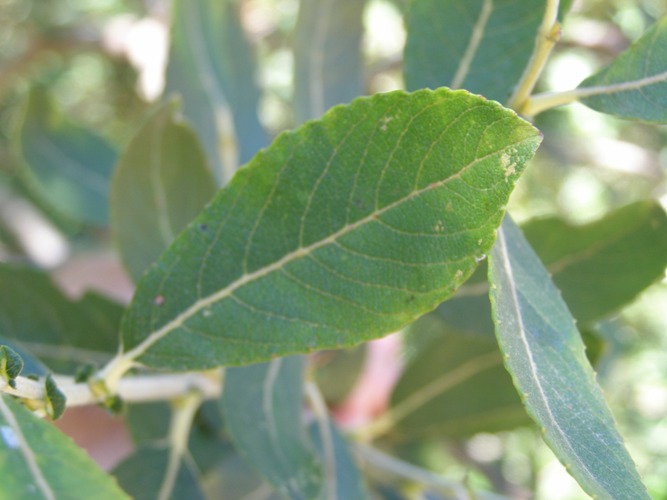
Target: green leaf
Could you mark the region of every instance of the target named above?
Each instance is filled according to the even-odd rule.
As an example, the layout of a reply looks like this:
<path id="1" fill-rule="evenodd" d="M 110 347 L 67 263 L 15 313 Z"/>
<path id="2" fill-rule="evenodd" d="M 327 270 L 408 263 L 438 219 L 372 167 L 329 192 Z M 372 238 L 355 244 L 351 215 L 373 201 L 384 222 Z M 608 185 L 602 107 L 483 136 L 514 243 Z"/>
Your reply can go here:
<path id="1" fill-rule="evenodd" d="M 165 480 L 165 471 L 167 470 L 170 452 L 169 448 L 165 446 L 161 447 L 144 445 L 127 458 L 114 469 L 113 473 L 121 486 L 134 500 L 154 500 L 161 489 Z M 185 499 L 191 500 L 205 499 L 196 470 L 187 460 L 182 460 L 170 494 L 161 498 L 166 498 L 176 500 Z"/>
<path id="2" fill-rule="evenodd" d="M 438 318 L 434 313 L 423 318 L 410 327 L 410 335 L 416 337 L 427 336 L 432 338 L 422 346 L 404 370 L 391 396 L 389 413 L 392 417 L 393 433 L 402 437 L 446 436 L 458 439 L 481 432 L 496 432 L 513 428 L 530 422 L 504 367 L 497 343 L 492 336 L 472 335 L 457 331 Z"/>
<path id="3" fill-rule="evenodd" d="M 601 219 L 585 225 L 574 226 L 556 218 L 541 219 L 529 222 L 523 228 L 524 234 L 552 276 L 555 284 L 562 291 L 564 299 L 575 318 L 582 323 L 587 323 L 605 316 L 631 301 L 643 290 L 663 277 L 667 263 L 667 215 L 660 205 L 651 199 L 634 203 L 615 210 Z"/>
<path id="4" fill-rule="evenodd" d="M 45 401 L 46 413 L 52 420 L 56 420 L 60 418 L 64 412 L 66 407 L 66 397 L 57 386 L 51 374 L 46 376 L 45 385 Z"/>
<path id="5" fill-rule="evenodd" d="M 283 498 L 274 491 L 269 485 L 262 481 L 255 471 L 237 454 L 227 456 L 213 471 L 204 478 L 204 485 L 207 498 L 223 498 L 227 500 L 247 500 L 251 499 L 276 500 Z"/>
<path id="6" fill-rule="evenodd" d="M 107 208 L 110 177 L 117 154 L 108 143 L 87 129 L 69 122 L 54 105 L 45 91 L 35 87 L 30 93 L 16 133 L 15 146 L 23 167 L 21 171 L 24 179 L 35 195 L 59 212 L 74 220 L 97 225 L 106 225 L 108 218 Z"/>
<path id="7" fill-rule="evenodd" d="M 361 345 L 352 349 L 323 351 L 316 353 L 313 361 L 316 368 L 314 375 L 323 397 L 328 404 L 336 405 L 342 403 L 347 396 L 353 389 L 365 365 L 367 349 L 367 345 Z"/>
<path id="8" fill-rule="evenodd" d="M 227 369 L 221 405 L 228 431 L 241 455 L 258 471 L 263 478 L 285 497 L 296 499 L 316 499 L 323 486 L 319 462 L 307 441 L 302 416 L 302 388 L 305 359 L 301 357 L 279 358 L 269 363 Z"/>
<path id="9" fill-rule="evenodd" d="M 111 211 L 112 225 L 121 257 L 131 276 L 136 282 L 175 237 L 200 211 L 215 192 L 215 182 L 207 165 L 204 153 L 196 136 L 189 127 L 178 119 L 177 113 L 178 103 L 173 101 L 156 109 L 133 138 L 121 156 L 113 177 L 111 193 Z"/>
<path id="10" fill-rule="evenodd" d="M 238 165 L 247 162 L 258 150 L 266 145 L 266 135 L 259 122 L 257 115 L 259 91 L 255 82 L 255 68 L 251 49 L 245 38 L 239 21 L 238 2 L 226 0 L 217 2 L 205 0 L 175 0 L 172 10 L 171 46 L 167 71 L 165 94 L 178 93 L 183 97 L 185 116 L 190 119 L 203 143 L 217 179 L 223 183 L 229 181 Z"/>
<path id="11" fill-rule="evenodd" d="M 87 500 L 91 498 L 115 500 L 129 498 L 122 492 L 113 479 L 97 467 L 91 459 L 68 438 L 52 425 L 36 417 L 12 398 L 0 396 L 0 477 L 2 477 L 2 498 L 41 498 L 48 499 L 65 498 L 75 500 Z"/>
<path id="12" fill-rule="evenodd" d="M 294 102 L 295 115 L 297 123 L 322 116 L 326 110 L 337 104 L 347 103 L 364 93 L 364 69 L 361 50 L 361 43 L 363 32 L 363 11 L 365 7 L 365 0 L 339 0 L 335 2 L 328 0 L 311 0 L 299 3 L 299 14 L 296 28 L 294 50 L 295 63 Z"/>
<path id="13" fill-rule="evenodd" d="M 598 111 L 625 118 L 659 122 L 667 122 L 667 48 L 667 16 L 665 16 L 647 31 L 608 66 L 582 82 L 575 93 L 583 96 L 579 101 Z"/>
<path id="14" fill-rule="evenodd" d="M 122 324 L 123 362 L 134 358 L 149 366 L 181 370 L 264 361 L 272 357 L 354 345 L 397 330 L 446 299 L 474 270 L 478 261 L 491 247 L 509 195 L 520 172 L 541 140 L 536 130 L 509 110 L 467 92 L 443 89 L 406 94 L 399 91 L 356 100 L 350 105 L 333 108 L 322 120 L 308 123 L 294 132 L 284 134 L 236 175 L 228 188 L 221 190 L 194 223 L 175 241 L 141 281 Z"/>
<path id="15" fill-rule="evenodd" d="M 19 354 L 10 347 L 6 345 L 0 345 L 0 376 L 6 383 L 12 387 L 15 387 L 14 379 L 20 374 L 23 368 L 24 364 L 23 360 Z"/>
<path id="16" fill-rule="evenodd" d="M 352 500 L 358 499 L 363 500 L 368 497 L 360 471 L 355 459 L 351 453 L 346 440 L 332 421 L 328 418 L 326 429 L 318 423 L 312 423 L 309 429 L 311 438 L 317 451 L 320 455 L 327 478 L 323 498 L 329 499 Z M 323 444 L 328 440 L 326 436 L 330 436 L 331 444 L 331 451 Z"/>
<path id="17" fill-rule="evenodd" d="M 602 498 L 648 498 L 646 491 L 615 427 L 613 419 L 595 379 L 595 375 L 586 358 L 582 341 L 573 319 L 543 266 L 517 227 L 507 216 L 498 234 L 498 240 L 490 257 L 489 276 L 494 318 L 498 340 L 505 357 L 505 363 L 530 414 L 542 429 L 545 440 L 572 475 L 589 495 Z"/>
<path id="18" fill-rule="evenodd" d="M 0 264 L 0 343 L 9 343 L 22 354 L 27 363 L 28 358 L 38 358 L 54 371 L 74 373 L 79 366 L 90 362 L 98 364 L 108 361 L 118 350 L 118 334 L 123 307 L 99 295 L 87 294 L 77 301 L 71 301 L 52 283 L 46 273 L 29 267 Z M 24 371 L 43 375 L 43 368 L 32 360 Z"/>
<path id="19" fill-rule="evenodd" d="M 407 16 L 407 36 L 405 52 L 405 81 L 408 89 L 435 88 L 445 85 L 454 88 L 463 88 L 501 102 L 507 101 L 524 70 L 532 53 L 537 30 L 543 15 L 545 2 L 541 0 L 419 0 L 411 3 Z"/>

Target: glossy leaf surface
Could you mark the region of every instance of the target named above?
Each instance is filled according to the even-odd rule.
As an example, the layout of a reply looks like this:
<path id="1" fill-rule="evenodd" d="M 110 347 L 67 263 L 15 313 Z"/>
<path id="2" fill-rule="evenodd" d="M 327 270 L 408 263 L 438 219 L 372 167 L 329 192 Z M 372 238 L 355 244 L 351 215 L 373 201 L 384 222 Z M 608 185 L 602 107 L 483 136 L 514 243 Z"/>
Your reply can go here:
<path id="1" fill-rule="evenodd" d="M 10 397 L 0 396 L 0 475 L 2 479 L 1 494 L 2 498 L 42 498 L 46 499 L 67 498 L 75 500 L 86 500 L 92 498 L 103 500 L 116 500 L 130 498 L 125 495 L 112 478 L 105 473 L 80 449 L 68 438 L 52 425 L 38 418 Z"/>
<path id="2" fill-rule="evenodd" d="M 277 491 L 287 498 L 304 499 L 317 498 L 323 487 L 323 478 L 317 458 L 307 439 L 302 414 L 303 399 L 302 386 L 305 361 L 304 357 L 289 357 L 275 360 L 269 363 L 226 369 L 225 384 L 221 403 L 227 428 L 237 449 L 250 465 L 255 468 L 266 481 L 275 487 Z"/>
<path id="3" fill-rule="evenodd" d="M 116 153 L 108 143 L 87 129 L 69 122 L 54 105 L 44 90 L 34 88 L 30 93 L 16 135 L 16 149 L 23 162 L 22 172 L 27 183 L 35 195 L 62 214 L 74 220 L 104 226 L 108 221 L 108 197 L 111 172 L 116 159 Z"/>
<path id="4" fill-rule="evenodd" d="M 508 217 L 504 221 L 490 259 L 489 276 L 494 318 L 498 340 L 505 357 L 505 364 L 510 373 L 528 411 L 543 431 L 545 440 L 586 492 L 595 497 L 606 498 L 649 498 L 632 461 L 626 450 L 584 352 L 584 347 L 572 317 L 545 269 L 515 224 Z"/>
<path id="5" fill-rule="evenodd" d="M 336 107 L 322 119 L 282 135 L 236 175 L 229 187 L 220 191 L 188 230 L 180 235 L 141 282 L 121 328 L 125 355 L 157 368 L 190 369 L 263 361 L 276 356 L 353 345 L 397 330 L 448 297 L 475 269 L 478 258 L 491 248 L 508 196 L 525 163 L 540 142 L 537 131 L 510 111 L 466 92 L 443 90 L 411 93 L 396 92 L 358 99 L 349 106 Z"/>
<path id="6" fill-rule="evenodd" d="M 300 3 L 295 38 L 295 80 L 294 101 L 295 115 L 297 123 L 322 116 L 326 110 L 337 104 L 347 103 L 364 93 L 364 70 L 361 50 L 363 11 L 365 7 L 365 0 L 313 0 Z"/>
<path id="7" fill-rule="evenodd" d="M 196 135 L 177 116 L 177 102 L 172 102 L 157 109 L 136 134 L 120 157 L 113 177 L 111 200 L 112 225 L 121 257 L 132 278 L 137 281 L 149 266 L 200 211 L 215 192 L 215 182 Z"/>
<path id="8" fill-rule="evenodd" d="M 4 339 L 0 343 L 9 343 L 26 361 L 25 373 L 43 374 L 43 368 L 36 359 L 45 364 L 52 370 L 72 373 L 78 366 L 88 363 L 103 364 L 118 350 L 118 332 L 123 309 L 120 305 L 94 293 L 87 294 L 77 301 L 70 300 L 52 283 L 47 274 L 29 267 L 1 264 L 0 269 L 0 338 Z"/>
<path id="9" fill-rule="evenodd" d="M 665 48 L 667 44 L 667 15 L 649 29 L 634 43 L 617 57 L 610 65 L 582 82 L 577 89 L 585 94 L 580 101 L 595 110 L 625 118 L 659 122 L 667 122 L 667 53 Z"/>
<path id="10" fill-rule="evenodd" d="M 213 2 L 205 0 L 176 0 L 172 8 L 171 46 L 167 71 L 165 95 L 176 93 L 183 97 L 185 116 L 190 120 L 202 141 L 218 181 L 225 183 L 230 180 L 236 168 L 247 161 L 262 147 L 266 146 L 266 135 L 259 123 L 257 112 L 259 92 L 255 82 L 253 56 L 240 25 L 237 2 L 227 1 Z"/>

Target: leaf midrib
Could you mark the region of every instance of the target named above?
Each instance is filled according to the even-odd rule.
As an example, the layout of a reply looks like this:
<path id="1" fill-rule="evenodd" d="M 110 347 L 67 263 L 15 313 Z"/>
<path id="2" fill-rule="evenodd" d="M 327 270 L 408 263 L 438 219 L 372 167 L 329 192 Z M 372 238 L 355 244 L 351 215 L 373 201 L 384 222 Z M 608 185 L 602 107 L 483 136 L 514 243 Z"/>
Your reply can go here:
<path id="1" fill-rule="evenodd" d="M 563 444 L 570 450 L 570 455 L 576 459 L 580 467 L 593 481 L 597 483 L 596 476 L 589 469 L 586 462 L 580 459 L 579 455 L 571 443 L 568 435 L 561 427 L 553 412 L 540 377 L 538 365 L 534 359 L 529 340 L 526 335 L 527 328 L 524 323 L 521 308 L 521 300 L 516 286 L 513 271 L 513 266 L 509 258 L 509 252 L 503 227 L 498 230 L 497 244 L 501 250 L 502 265 L 506 273 L 513 310 L 518 328 L 518 339 L 523 346 L 530 378 L 536 388 L 547 418 L 550 423 L 549 428 L 559 435 Z M 512 372 L 513 378 L 517 376 Z"/>
<path id="2" fill-rule="evenodd" d="M 236 290 L 281 268 L 293 261 L 306 256 L 318 249 L 330 244 L 334 244 L 336 240 L 375 220 L 383 214 L 427 192 L 441 187 L 458 178 L 469 169 L 488 158 L 502 153 L 526 142 L 531 142 L 532 136 L 507 145 L 499 150 L 487 154 L 474 160 L 455 173 L 440 181 L 432 183 L 421 189 L 413 191 L 408 195 L 395 201 L 355 222 L 344 226 L 329 236 L 304 247 L 300 247 L 270 264 L 249 273 L 244 274 L 233 282 L 218 291 L 198 300 L 160 328 L 152 332 L 133 348 L 123 354 L 122 358 L 127 361 L 131 361 L 142 355 L 146 350 L 202 310 L 225 298 L 232 296 Z"/>
<path id="3" fill-rule="evenodd" d="M 15 436 L 18 441 L 20 451 L 27 467 L 35 481 L 37 487 L 47 500 L 56 500 L 55 494 L 45 478 L 42 471 L 38 465 L 37 460 L 22 431 L 14 414 L 3 399 L 4 396 L 0 395 L 0 412 L 9 426 L 15 434 Z"/>

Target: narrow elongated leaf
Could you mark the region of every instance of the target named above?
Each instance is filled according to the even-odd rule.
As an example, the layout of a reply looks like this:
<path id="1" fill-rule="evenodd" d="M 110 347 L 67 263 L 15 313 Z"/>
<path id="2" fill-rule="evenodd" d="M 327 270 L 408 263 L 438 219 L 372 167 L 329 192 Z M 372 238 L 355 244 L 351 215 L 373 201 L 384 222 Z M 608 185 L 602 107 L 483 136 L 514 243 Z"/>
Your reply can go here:
<path id="1" fill-rule="evenodd" d="M 490 250 L 505 203 L 526 160 L 531 157 L 540 140 L 537 130 L 507 109 L 466 92 L 442 90 L 411 93 L 395 92 L 356 100 L 350 105 L 333 108 L 324 118 L 282 136 L 237 174 L 228 188 L 221 190 L 194 223 L 175 241 L 140 283 L 122 326 L 124 359 L 137 359 L 147 365 L 183 369 L 256 362 L 282 355 L 353 345 L 397 330 L 448 297 L 474 270 L 480 257 Z"/>
<path id="2" fill-rule="evenodd" d="M 531 220 L 522 227 L 526 238 L 549 272 L 573 315 L 581 323 L 590 323 L 609 315 L 630 302 L 642 291 L 662 277 L 667 263 L 667 215 L 660 205 L 652 200 L 645 200 L 616 209 L 600 219 L 584 225 L 573 225 L 561 219 L 553 217 Z M 486 283 L 482 281 L 483 263 L 456 297 L 440 305 L 436 312 L 446 323 L 459 330 L 479 333 L 492 331 Z M 477 311 L 477 314 L 461 314 L 461 311 Z"/>
<path id="3" fill-rule="evenodd" d="M 532 52 L 537 30 L 543 15 L 545 2 L 540 0 L 420 0 L 411 3 L 407 17 L 407 38 L 404 58 L 405 62 L 405 77 L 407 89 L 416 89 L 424 87 L 435 88 L 445 85 L 454 88 L 462 88 L 502 102 L 507 100 L 522 74 Z"/>
<path id="4" fill-rule="evenodd" d="M 513 428 L 530 422 L 518 396 L 504 367 L 497 343 L 493 337 L 458 332 L 439 319 L 435 313 L 423 318 L 410 327 L 411 336 L 419 337 L 423 334 L 431 337 L 412 359 L 393 390 L 390 403 L 390 413 L 394 418 L 393 430 L 396 435 L 413 438 L 431 435 L 459 438 L 481 432 L 496 432 Z M 433 334 L 429 335 L 428 329 L 434 329 Z"/>
<path id="5" fill-rule="evenodd" d="M 312 0 L 307 2 L 301 2 L 296 30 L 295 53 L 295 79 L 294 106 L 297 123 L 322 116 L 324 112 L 334 105 L 349 102 L 364 93 L 364 74 L 361 50 L 361 40 L 363 32 L 363 11 L 365 7 L 365 0 Z"/>
<path id="6" fill-rule="evenodd" d="M 108 219 L 107 206 L 111 173 L 117 154 L 106 141 L 84 128 L 67 121 L 55 107 L 43 89 L 33 89 L 30 93 L 16 136 L 16 149 L 23 162 L 22 175 L 35 195 L 59 212 L 75 220 L 104 226 Z"/>
<path id="7" fill-rule="evenodd" d="M 87 500 L 91 498 L 115 500 L 128 498 L 111 477 L 106 474 L 79 448 L 56 428 L 34 416 L 26 409 L 11 398 L 0 395 L 0 477 L 2 477 L 2 498 L 29 498 Z"/>
<path id="8" fill-rule="evenodd" d="M 584 323 L 599 319 L 633 300 L 641 291 L 664 276 L 667 265 L 667 215 L 660 205 L 652 199 L 631 204 L 616 210 L 599 220 L 585 225 L 574 226 L 556 218 L 536 220 L 525 225 L 523 229 L 526 237 L 552 276 L 555 284 L 562 291 L 564 299 L 575 318 Z"/>
<path id="9" fill-rule="evenodd" d="M 490 257 L 489 278 L 491 285 L 491 298 L 497 337 L 505 358 L 505 363 L 530 414 L 543 430 L 545 440 L 586 492 L 595 497 L 604 498 L 648 498 L 646 491 L 615 427 L 614 421 L 595 379 L 595 375 L 585 356 L 582 342 L 571 315 L 540 261 L 513 222 L 507 216 L 498 235 L 498 240 Z"/>
<path id="10" fill-rule="evenodd" d="M 221 403 L 226 424 L 233 441 L 243 457 L 272 485 L 285 497 L 296 499 L 313 499 L 318 497 L 323 481 L 317 457 L 308 443 L 302 418 L 302 385 L 305 360 L 302 356 L 278 359 L 269 363 L 227 369 L 225 376 L 225 384 Z"/>
<path id="11" fill-rule="evenodd" d="M 323 428 L 315 422 L 310 427 L 310 436 L 321 458 L 325 473 L 328 473 L 323 496 L 326 500 L 363 500 L 368 498 L 360 471 L 344 437 L 333 422 L 329 419 L 327 423 L 327 428 Z M 331 441 L 331 448 L 324 444 L 327 440 Z"/>
<path id="12" fill-rule="evenodd" d="M 173 101 L 157 109 L 138 132 L 121 156 L 113 178 L 111 198 L 112 206 L 112 224 L 122 259 L 134 280 L 138 279 L 148 267 L 172 241 L 175 237 L 200 211 L 215 192 L 215 182 L 197 138 L 188 126 L 177 118 L 177 103 Z"/>
<path id="13" fill-rule="evenodd" d="M 136 500 L 154 500 L 162 490 L 168 465 L 170 450 L 165 446 L 160 447 L 144 445 L 118 465 L 113 472 L 122 488 Z M 176 500 L 184 499 L 201 500 L 205 498 L 203 494 L 197 472 L 189 461 L 185 460 L 180 463 L 177 474 L 173 481 L 173 485 L 168 496 L 160 497 Z"/>
<path id="14" fill-rule="evenodd" d="M 226 0 L 216 2 L 205 0 L 175 0 L 172 10 L 171 46 L 166 81 L 166 94 L 179 93 L 183 98 L 185 116 L 190 119 L 203 143 L 217 179 L 223 183 L 229 181 L 238 165 L 246 162 L 262 147 L 266 145 L 266 135 L 258 121 L 257 110 L 259 92 L 255 82 L 253 55 L 239 23 L 238 2 Z"/>
<path id="15" fill-rule="evenodd" d="M 53 285 L 46 273 L 28 267 L 0 264 L 0 339 L 0 343 L 9 343 L 22 354 L 39 360 L 55 371 L 73 373 L 77 367 L 87 363 L 102 364 L 115 354 L 118 348 L 118 333 L 123 307 L 97 294 L 87 294 L 77 301 L 72 301 L 65 297 L 61 291 Z M 25 373 L 42 374 L 42 367 L 33 363 L 24 368 Z"/>
<path id="16" fill-rule="evenodd" d="M 610 65 L 583 81 L 577 89 L 584 94 L 580 101 L 595 110 L 626 118 L 660 122 L 667 122 L 667 48 L 667 15 L 653 26 L 634 43 L 617 57 Z"/>

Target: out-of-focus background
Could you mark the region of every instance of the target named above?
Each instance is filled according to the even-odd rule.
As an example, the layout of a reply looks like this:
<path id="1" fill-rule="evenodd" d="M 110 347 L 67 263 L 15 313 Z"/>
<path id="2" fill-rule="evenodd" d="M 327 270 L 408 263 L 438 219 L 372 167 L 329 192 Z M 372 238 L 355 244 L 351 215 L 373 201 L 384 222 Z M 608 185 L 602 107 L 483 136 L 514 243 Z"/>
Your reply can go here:
<path id="1" fill-rule="evenodd" d="M 103 137 L 117 150 L 122 150 L 151 104 L 162 97 L 169 42 L 169 2 L 162 0 L 0 0 L 0 261 L 27 262 L 51 271 L 58 283 L 74 297 L 91 287 L 122 301 L 130 300 L 132 285 L 119 264 L 107 229 L 81 223 L 55 210 L 33 191 L 20 170 L 15 134 L 29 88 L 38 85 L 47 89 L 62 115 Z M 636 199 L 655 198 L 667 205 L 667 127 L 618 120 L 576 104 L 540 114 L 536 121 L 546 140 L 512 197 L 511 212 L 519 221 L 554 213 L 576 223 L 586 223 Z M 619 314 L 600 325 L 608 345 L 596 370 L 623 435 L 654 498 L 667 498 L 667 281 L 662 279 Z M 667 12 L 666 0 L 577 0 L 562 29 L 563 36 L 540 83 L 540 90 L 568 90 L 606 63 Z M 259 119 L 272 136 L 296 124 L 291 102 L 294 90 L 292 40 L 300 2 L 296 0 L 240 0 L 243 28 L 257 53 L 261 92 Z M 537 492 L 537 498 L 554 499 L 583 498 L 579 489 L 532 431 L 477 435 L 461 445 L 477 464 L 502 463 L 503 480 Z M 367 94 L 402 88 L 402 51 L 405 40 L 402 15 L 407 0 L 370 0 L 364 14 L 364 45 Z M 382 409 L 388 388 L 400 366 L 400 353 L 386 340 L 374 345 L 372 363 L 351 399 L 341 405 L 340 417 L 353 424 Z M 121 423 L 88 408 L 65 419 L 61 426 L 76 436 L 106 468 L 111 466 L 130 448 Z M 464 465 L 449 460 L 436 440 L 410 452 L 425 465 L 459 478 L 466 474 Z M 98 421 L 92 434 L 81 434 L 78 419 Z"/>

